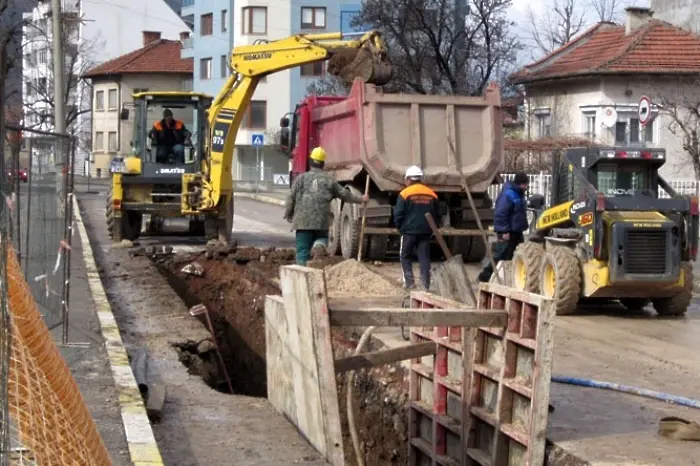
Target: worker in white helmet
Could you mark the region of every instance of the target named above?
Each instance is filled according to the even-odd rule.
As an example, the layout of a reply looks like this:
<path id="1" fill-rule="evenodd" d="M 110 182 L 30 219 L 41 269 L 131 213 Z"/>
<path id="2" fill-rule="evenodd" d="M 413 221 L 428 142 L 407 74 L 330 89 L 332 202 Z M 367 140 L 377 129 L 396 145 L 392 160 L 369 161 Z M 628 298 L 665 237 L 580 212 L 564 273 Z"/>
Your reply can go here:
<path id="1" fill-rule="evenodd" d="M 394 224 L 401 234 L 400 258 L 403 275 L 404 288 L 413 289 L 415 285 L 411 256 L 415 253 L 418 257 L 420 269 L 422 287 L 427 291 L 430 287 L 430 248 L 432 233 L 430 226 L 425 217 L 426 213 L 430 213 L 437 223 L 439 220 L 439 209 L 437 193 L 423 183 L 424 174 L 421 168 L 417 166 L 410 166 L 405 173 L 405 178 L 407 187 L 400 192 L 394 211 Z"/>

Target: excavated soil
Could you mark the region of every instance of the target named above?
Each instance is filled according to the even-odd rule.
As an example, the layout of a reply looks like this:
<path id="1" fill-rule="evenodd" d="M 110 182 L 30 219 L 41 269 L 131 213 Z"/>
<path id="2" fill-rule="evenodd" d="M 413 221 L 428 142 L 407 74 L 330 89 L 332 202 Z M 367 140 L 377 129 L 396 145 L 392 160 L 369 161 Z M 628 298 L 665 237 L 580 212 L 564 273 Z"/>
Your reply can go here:
<path id="1" fill-rule="evenodd" d="M 265 355 L 264 296 L 279 293 L 279 267 L 294 263 L 294 250 L 240 248 L 231 251 L 173 256 L 166 258 L 155 258 L 159 268 L 189 307 L 204 303 L 213 322 L 215 336 L 235 393 L 263 397 L 267 394 Z M 354 396 L 357 429 L 362 440 L 367 465 L 407 464 L 407 421 L 406 400 L 408 384 L 407 374 L 399 364 L 358 371 L 355 381 Z M 328 295 L 337 297 L 358 296 L 399 296 L 403 291 L 355 260 L 339 262 L 338 258 L 318 257 L 307 265 L 325 269 Z M 187 366 L 191 373 L 200 375 L 212 388 L 228 393 L 228 384 L 211 344 L 207 342 L 184 342 L 177 345 L 181 362 Z M 344 376 L 338 376 L 338 383 L 341 415 L 347 464 L 356 464 L 347 424 L 346 407 L 346 381 Z M 337 357 L 350 355 L 358 343 L 359 335 L 334 329 L 333 334 L 334 349 Z M 205 316 L 199 317 L 206 326 Z"/>

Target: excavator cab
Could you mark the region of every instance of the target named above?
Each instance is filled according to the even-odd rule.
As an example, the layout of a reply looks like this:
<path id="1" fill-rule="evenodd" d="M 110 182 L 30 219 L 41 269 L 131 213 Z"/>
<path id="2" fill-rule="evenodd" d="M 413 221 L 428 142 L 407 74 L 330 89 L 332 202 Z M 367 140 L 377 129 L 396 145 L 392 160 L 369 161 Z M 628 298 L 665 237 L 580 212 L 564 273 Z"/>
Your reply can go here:
<path id="1" fill-rule="evenodd" d="M 527 240 L 516 248 L 511 265 L 513 287 L 554 298 L 558 314 L 572 314 L 581 300 L 591 301 L 616 299 L 628 310 L 638 310 L 650 304 L 660 316 L 679 316 L 685 314 L 692 297 L 693 275 L 692 261 L 696 259 L 699 231 L 698 200 L 696 196 L 679 196 L 659 174 L 659 169 L 666 161 L 665 149 L 630 147 L 587 147 L 568 149 L 553 156 L 552 180 L 549 207 L 545 207 L 540 199 L 531 198 L 529 203 L 536 216 L 531 225 Z"/>
<path id="2" fill-rule="evenodd" d="M 150 214 L 149 232 L 161 230 L 166 217 L 181 217 L 181 198 L 182 176 L 187 173 L 196 173 L 202 171 L 207 130 L 206 112 L 214 98 L 206 94 L 178 91 L 164 92 L 142 92 L 133 95 L 132 137 L 129 154 L 119 155 L 112 161 L 113 180 L 107 207 L 108 227 L 113 240 L 118 241 L 123 239 L 134 240 L 140 235 L 144 214 Z M 151 138 L 151 130 L 164 119 L 164 114 L 171 114 L 183 140 L 172 140 L 165 144 Z M 203 234 L 203 220 L 196 216 L 190 216 L 190 234 Z M 129 121 L 129 111 L 125 107 L 121 114 L 122 121 Z"/>

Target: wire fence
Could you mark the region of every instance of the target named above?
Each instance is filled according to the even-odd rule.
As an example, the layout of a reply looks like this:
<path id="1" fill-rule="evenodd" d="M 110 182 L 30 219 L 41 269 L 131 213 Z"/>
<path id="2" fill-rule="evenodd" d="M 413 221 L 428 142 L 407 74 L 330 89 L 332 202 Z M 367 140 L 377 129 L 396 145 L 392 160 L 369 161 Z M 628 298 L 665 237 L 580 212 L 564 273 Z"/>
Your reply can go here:
<path id="1" fill-rule="evenodd" d="M 237 174 L 234 180 L 235 189 L 238 191 L 277 191 L 289 188 L 289 173 L 278 173 L 267 167 L 262 167 L 246 165 L 242 165 L 238 170 Z"/>

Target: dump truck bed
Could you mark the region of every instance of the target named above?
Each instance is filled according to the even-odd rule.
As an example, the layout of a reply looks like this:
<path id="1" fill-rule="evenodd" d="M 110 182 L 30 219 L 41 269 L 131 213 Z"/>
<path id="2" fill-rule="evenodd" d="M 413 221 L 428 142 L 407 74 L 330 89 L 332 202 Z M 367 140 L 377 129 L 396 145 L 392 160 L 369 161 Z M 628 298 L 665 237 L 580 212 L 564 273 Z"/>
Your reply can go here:
<path id="1" fill-rule="evenodd" d="M 411 165 L 419 165 L 425 170 L 426 183 L 438 191 L 460 191 L 464 175 L 471 191 L 484 193 L 496 176 L 503 162 L 503 154 L 500 109 L 500 92 L 497 86 L 489 87 L 483 97 L 445 96 L 408 94 L 387 94 L 371 85 L 356 81 L 346 100 L 315 108 L 311 114 L 314 144 L 325 147 L 327 154 L 326 168 L 335 172 L 339 181 L 350 181 L 365 168 L 381 191 L 400 191 L 404 186 L 404 171 Z"/>

